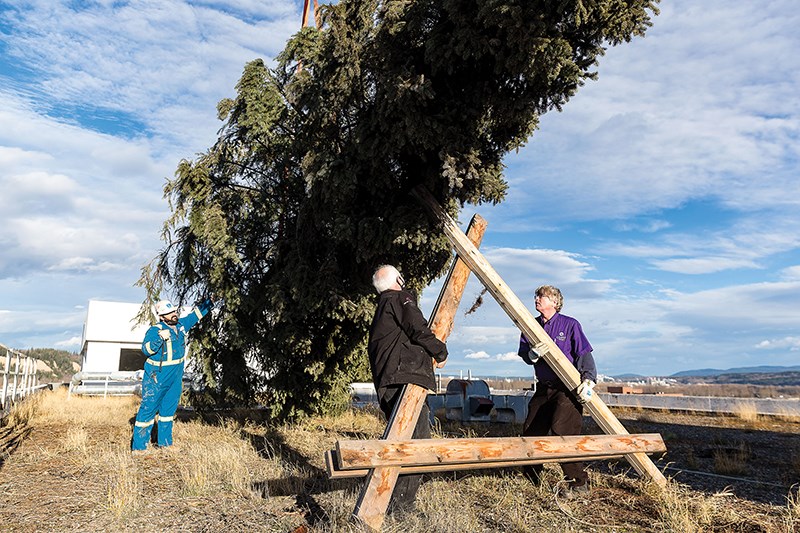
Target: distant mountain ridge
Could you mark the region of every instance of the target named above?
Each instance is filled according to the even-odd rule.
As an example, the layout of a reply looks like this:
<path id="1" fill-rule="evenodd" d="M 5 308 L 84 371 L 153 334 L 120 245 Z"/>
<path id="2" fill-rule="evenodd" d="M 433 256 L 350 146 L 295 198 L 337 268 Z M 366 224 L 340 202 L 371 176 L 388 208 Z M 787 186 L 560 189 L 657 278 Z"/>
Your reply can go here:
<path id="1" fill-rule="evenodd" d="M 683 377 L 709 377 L 727 374 L 771 373 L 792 372 L 800 372 L 800 365 L 788 366 L 771 366 L 763 365 L 752 367 L 743 367 L 724 369 L 715 369 L 709 368 L 681 371 L 668 376 L 674 378 Z"/>
<path id="2" fill-rule="evenodd" d="M 681 371 L 667 376 L 651 374 L 650 376 L 633 373 L 627 373 L 610 376 L 608 376 L 616 380 L 635 380 L 650 377 L 688 378 L 695 377 L 700 378 L 715 377 L 730 374 L 776 374 L 794 372 L 800 372 L 800 365 L 788 366 L 774 366 L 762 365 L 751 367 L 741 367 L 725 369 L 717 369 L 709 368 Z M 532 380 L 532 375 L 520 376 L 480 375 L 476 373 L 471 375 L 473 379 L 496 380 L 500 381 L 507 380 Z M 447 374 L 442 374 L 442 378 L 459 379 L 469 379 L 466 373 L 462 376 Z"/>

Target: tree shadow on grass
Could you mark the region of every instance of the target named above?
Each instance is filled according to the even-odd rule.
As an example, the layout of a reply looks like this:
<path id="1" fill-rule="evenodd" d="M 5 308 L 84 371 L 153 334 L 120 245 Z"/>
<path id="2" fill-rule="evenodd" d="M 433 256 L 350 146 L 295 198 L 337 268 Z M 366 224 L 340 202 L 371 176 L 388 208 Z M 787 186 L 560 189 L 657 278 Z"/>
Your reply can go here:
<path id="1" fill-rule="evenodd" d="M 28 435 L 32 431 L 31 427 L 26 425 L 21 427 L 13 426 L 0 427 L 0 468 L 2 468 L 6 460 L 10 455 L 21 443 Z"/>
<path id="2" fill-rule="evenodd" d="M 251 483 L 251 490 L 265 499 L 278 496 L 294 496 L 296 509 L 303 509 L 307 523 L 311 526 L 330 524 L 331 518 L 314 496 L 334 491 L 352 489 L 359 484 L 361 480 L 330 480 L 325 470 L 315 465 L 304 455 L 289 444 L 281 433 L 274 428 L 266 427 L 264 436 L 242 430 L 239 435 L 252 446 L 260 456 L 267 460 L 280 459 L 286 470 L 300 473 L 277 478 L 260 480 Z M 179 409 L 175 417 L 182 421 L 201 420 L 208 425 L 221 425 L 227 420 L 235 420 L 241 424 L 248 422 L 261 422 L 266 426 L 268 422 L 264 413 L 250 409 L 199 410 Z M 367 435 L 352 431 L 353 438 L 365 438 Z"/>
<path id="3" fill-rule="evenodd" d="M 248 440 L 256 451 L 264 458 L 270 460 L 278 457 L 288 470 L 302 473 L 279 478 L 257 481 L 251 484 L 252 490 L 266 497 L 273 496 L 294 496 L 296 507 L 306 510 L 306 518 L 310 526 L 331 523 L 331 519 L 314 496 L 338 490 L 352 490 L 363 481 L 359 479 L 329 480 L 327 471 L 311 463 L 310 459 L 290 445 L 279 431 L 268 427 L 264 436 L 242 432 L 242 437 Z"/>

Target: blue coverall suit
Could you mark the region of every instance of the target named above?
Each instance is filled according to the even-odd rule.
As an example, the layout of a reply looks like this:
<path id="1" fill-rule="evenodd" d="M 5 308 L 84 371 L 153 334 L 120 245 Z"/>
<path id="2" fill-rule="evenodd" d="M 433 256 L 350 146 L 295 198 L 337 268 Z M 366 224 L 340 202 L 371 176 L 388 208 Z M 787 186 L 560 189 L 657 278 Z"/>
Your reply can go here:
<path id="1" fill-rule="evenodd" d="M 187 333 L 207 313 L 211 306 L 208 300 L 197 307 L 188 315 L 179 319 L 177 326 L 171 327 L 163 321 L 149 328 L 142 343 L 142 351 L 148 357 L 144 365 L 144 373 L 142 385 L 142 401 L 135 419 L 131 450 L 145 450 L 157 418 L 157 429 L 158 447 L 171 446 L 173 442 L 172 433 L 174 416 L 181 396 Z M 164 340 L 158 335 L 161 330 L 170 331 L 170 340 Z"/>

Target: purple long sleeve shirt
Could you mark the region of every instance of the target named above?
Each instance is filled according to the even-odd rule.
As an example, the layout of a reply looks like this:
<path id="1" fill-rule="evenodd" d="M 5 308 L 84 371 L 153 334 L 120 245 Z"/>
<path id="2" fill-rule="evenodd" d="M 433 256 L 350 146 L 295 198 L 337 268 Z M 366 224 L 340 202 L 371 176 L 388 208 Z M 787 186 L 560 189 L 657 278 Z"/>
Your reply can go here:
<path id="1" fill-rule="evenodd" d="M 546 332 L 578 371 L 582 380 L 589 379 L 596 382 L 597 378 L 596 366 L 592 353 L 593 348 L 584 334 L 578 320 L 568 316 L 557 313 L 546 323 L 540 315 L 536 319 Z M 540 381 L 559 381 L 555 373 L 544 360 L 540 360 L 534 364 L 536 377 Z M 528 355 L 531 346 L 525 335 L 521 333 L 518 355 L 529 364 L 533 364 Z"/>

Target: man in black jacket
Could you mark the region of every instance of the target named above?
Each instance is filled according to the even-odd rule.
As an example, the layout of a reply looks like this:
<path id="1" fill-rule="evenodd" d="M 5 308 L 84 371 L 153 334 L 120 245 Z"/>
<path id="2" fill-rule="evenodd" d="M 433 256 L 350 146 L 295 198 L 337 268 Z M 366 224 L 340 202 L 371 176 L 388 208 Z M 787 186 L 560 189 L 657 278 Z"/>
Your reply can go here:
<path id="1" fill-rule="evenodd" d="M 370 331 L 368 352 L 373 378 L 381 409 L 385 415 L 389 419 L 407 384 L 413 384 L 429 389 L 435 389 L 434 364 L 438 369 L 444 366 L 447 356 L 447 346 L 431 332 L 412 294 L 403 289 L 404 280 L 395 267 L 390 265 L 383 265 L 377 268 L 372 279 L 373 285 L 380 295 Z M 390 511 L 407 510 L 413 507 L 415 496 L 421 482 L 422 475 L 404 475 L 399 477 L 390 504 Z M 426 439 L 431 437 L 428 406 L 424 404 L 412 437 Z"/>

